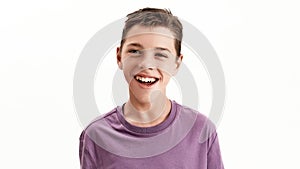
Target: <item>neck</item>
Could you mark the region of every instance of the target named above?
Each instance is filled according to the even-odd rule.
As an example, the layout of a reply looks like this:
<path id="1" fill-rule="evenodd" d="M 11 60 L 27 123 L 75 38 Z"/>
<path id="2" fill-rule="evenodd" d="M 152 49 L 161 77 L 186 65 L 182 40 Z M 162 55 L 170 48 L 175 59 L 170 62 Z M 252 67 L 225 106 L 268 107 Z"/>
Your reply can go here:
<path id="1" fill-rule="evenodd" d="M 137 99 L 133 98 L 135 97 L 130 97 L 129 101 L 125 104 L 124 111 L 124 115 L 126 120 L 130 123 L 136 126 L 143 127 L 149 127 L 157 125 L 163 122 L 168 116 L 171 109 L 171 103 L 169 99 L 164 95 L 159 95 L 156 97 L 151 99 L 151 101 L 146 102 L 142 102 Z"/>

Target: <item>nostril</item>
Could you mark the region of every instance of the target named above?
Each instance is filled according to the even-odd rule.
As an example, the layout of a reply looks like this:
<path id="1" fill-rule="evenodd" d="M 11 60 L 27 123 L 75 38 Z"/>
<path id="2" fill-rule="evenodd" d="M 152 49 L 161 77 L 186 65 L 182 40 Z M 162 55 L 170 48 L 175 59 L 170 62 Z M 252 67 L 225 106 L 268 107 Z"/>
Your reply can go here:
<path id="1" fill-rule="evenodd" d="M 156 67 L 150 64 L 140 64 L 139 67 L 141 69 L 143 69 L 154 70 L 155 68 Z"/>

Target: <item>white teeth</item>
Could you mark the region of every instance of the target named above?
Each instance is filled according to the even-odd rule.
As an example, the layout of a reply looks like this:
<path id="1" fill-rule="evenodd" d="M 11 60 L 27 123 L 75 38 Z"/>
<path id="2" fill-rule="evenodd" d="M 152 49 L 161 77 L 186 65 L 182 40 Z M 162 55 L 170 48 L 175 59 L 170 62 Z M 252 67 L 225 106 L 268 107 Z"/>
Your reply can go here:
<path id="1" fill-rule="evenodd" d="M 140 81 L 147 83 L 151 82 L 149 83 L 155 82 L 156 79 L 155 78 L 151 78 L 145 77 L 145 78 L 140 76 L 136 76 L 135 78 Z"/>

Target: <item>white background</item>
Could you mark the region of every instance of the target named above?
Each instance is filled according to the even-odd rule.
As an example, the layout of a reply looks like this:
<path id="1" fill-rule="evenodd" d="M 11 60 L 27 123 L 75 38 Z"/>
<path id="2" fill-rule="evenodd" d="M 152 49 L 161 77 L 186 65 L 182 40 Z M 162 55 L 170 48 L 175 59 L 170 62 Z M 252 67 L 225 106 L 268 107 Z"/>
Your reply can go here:
<path id="1" fill-rule="evenodd" d="M 299 168 L 300 137 L 299 133 L 300 123 L 299 115 L 300 85 L 299 51 L 300 39 L 300 17 L 299 5 L 297 1 L 256 0 L 249 1 L 241 0 L 180 1 L 172 0 L 156 1 L 142 0 L 137 1 L 131 0 L 89 1 L 54 0 L 50 1 L 32 0 L 25 1 L 17 0 L 0 2 L 0 125 L 1 129 L 0 150 L 0 168 L 50 168 L 79 168 L 78 139 L 82 129 L 77 118 L 72 98 L 72 83 L 76 63 L 82 49 L 89 39 L 101 28 L 133 11 L 146 6 L 171 9 L 174 14 L 194 25 L 207 37 L 217 52 L 224 70 L 227 88 L 227 98 L 222 121 L 218 127 L 219 136 L 224 163 L 227 169 L 266 169 Z"/>

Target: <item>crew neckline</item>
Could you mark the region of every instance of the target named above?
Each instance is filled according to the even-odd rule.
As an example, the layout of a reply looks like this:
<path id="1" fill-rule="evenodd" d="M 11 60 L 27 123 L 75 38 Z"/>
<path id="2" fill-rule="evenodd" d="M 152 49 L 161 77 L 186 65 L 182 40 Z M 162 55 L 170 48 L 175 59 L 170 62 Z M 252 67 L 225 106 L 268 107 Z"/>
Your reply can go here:
<path id="1" fill-rule="evenodd" d="M 125 119 L 123 111 L 123 106 L 124 108 L 125 102 L 122 106 L 118 106 L 117 110 L 117 114 L 118 118 L 120 121 L 127 129 L 136 133 L 146 134 L 150 134 L 159 132 L 167 128 L 173 121 L 176 115 L 176 106 L 175 101 L 171 101 L 170 99 L 171 105 L 171 107 L 170 112 L 167 118 L 162 122 L 154 126 L 148 127 L 142 127 L 136 126 L 130 123 Z"/>

